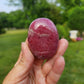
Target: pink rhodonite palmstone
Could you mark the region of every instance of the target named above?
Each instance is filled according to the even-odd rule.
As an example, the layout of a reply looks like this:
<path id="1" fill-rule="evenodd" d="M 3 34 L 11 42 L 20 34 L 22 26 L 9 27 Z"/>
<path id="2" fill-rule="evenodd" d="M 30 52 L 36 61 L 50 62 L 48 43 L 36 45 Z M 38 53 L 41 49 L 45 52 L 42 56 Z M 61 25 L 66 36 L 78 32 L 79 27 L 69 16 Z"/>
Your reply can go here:
<path id="1" fill-rule="evenodd" d="M 28 33 L 28 37 L 29 47 L 34 56 L 39 59 L 48 59 L 54 56 L 56 52 L 58 46 L 58 42 L 59 38 L 58 33 L 56 27 L 52 21 L 46 18 L 39 18 L 35 20 L 30 24 Z"/>

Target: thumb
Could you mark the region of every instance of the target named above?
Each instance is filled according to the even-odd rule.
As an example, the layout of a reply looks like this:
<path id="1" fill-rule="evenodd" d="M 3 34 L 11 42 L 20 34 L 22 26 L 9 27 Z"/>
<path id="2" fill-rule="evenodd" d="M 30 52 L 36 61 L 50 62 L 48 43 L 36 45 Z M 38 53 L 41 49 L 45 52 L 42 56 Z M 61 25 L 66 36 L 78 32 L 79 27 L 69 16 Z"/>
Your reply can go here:
<path id="1" fill-rule="evenodd" d="M 21 53 L 19 58 L 15 65 L 15 67 L 18 66 L 16 67 L 21 66 L 23 69 L 24 71 L 24 69 L 28 71 L 29 71 L 34 61 L 34 58 L 29 48 L 27 43 L 26 42 L 22 42 L 21 47 Z"/>
<path id="2" fill-rule="evenodd" d="M 22 50 L 21 51 L 20 56 L 18 60 L 13 68 L 8 74 L 5 78 L 3 82 L 3 84 L 16 84 L 16 83 L 21 81 L 22 80 L 27 77 L 29 72 L 32 67 L 34 59 L 34 58 L 28 47 L 28 44 L 25 42 L 23 42 L 21 46 Z M 10 80 L 10 81 L 9 82 L 9 80 Z"/>

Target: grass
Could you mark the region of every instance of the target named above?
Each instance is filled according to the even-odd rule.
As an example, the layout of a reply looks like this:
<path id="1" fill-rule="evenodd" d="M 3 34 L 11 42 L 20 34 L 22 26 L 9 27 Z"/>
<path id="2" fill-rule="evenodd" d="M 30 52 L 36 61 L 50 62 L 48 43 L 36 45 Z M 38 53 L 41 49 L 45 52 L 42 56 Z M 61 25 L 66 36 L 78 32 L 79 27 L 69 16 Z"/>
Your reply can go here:
<path id="1" fill-rule="evenodd" d="M 71 42 L 70 41 L 69 46 L 65 54 L 64 55 L 66 64 L 65 69 L 61 78 L 58 84 L 84 84 L 84 41 L 80 41 L 80 42 L 73 43 Z"/>
<path id="2" fill-rule="evenodd" d="M 2 84 L 2 82 L 4 78 L 10 70 L 14 65 L 19 55 L 21 46 L 21 42 L 25 41 L 25 40 L 27 36 L 27 30 L 15 30 L 13 31 L 8 31 L 6 34 L 0 35 L 0 84 Z"/>
<path id="3" fill-rule="evenodd" d="M 14 65 L 17 60 L 18 57 L 20 52 L 21 47 L 19 46 L 21 46 L 21 42 L 25 41 L 25 40 L 27 36 L 27 30 L 15 30 L 11 31 L 8 31 L 6 34 L 0 35 L 0 84 L 2 84 L 2 82 L 4 78 Z M 62 75 L 60 80 L 59 80 L 58 84 L 84 84 L 84 41 L 82 41 L 80 42 L 73 43 L 71 42 L 70 41 L 69 46 L 65 54 L 64 55 L 66 63 L 65 69 Z"/>

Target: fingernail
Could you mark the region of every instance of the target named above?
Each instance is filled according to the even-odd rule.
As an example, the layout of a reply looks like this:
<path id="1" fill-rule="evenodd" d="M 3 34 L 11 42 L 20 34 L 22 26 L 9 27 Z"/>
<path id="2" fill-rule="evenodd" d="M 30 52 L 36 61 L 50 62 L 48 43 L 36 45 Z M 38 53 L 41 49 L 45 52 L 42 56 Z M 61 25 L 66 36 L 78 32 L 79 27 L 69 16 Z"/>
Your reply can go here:
<path id="1" fill-rule="evenodd" d="M 25 42 L 23 42 L 22 41 L 21 46 L 24 46 L 25 44 Z"/>

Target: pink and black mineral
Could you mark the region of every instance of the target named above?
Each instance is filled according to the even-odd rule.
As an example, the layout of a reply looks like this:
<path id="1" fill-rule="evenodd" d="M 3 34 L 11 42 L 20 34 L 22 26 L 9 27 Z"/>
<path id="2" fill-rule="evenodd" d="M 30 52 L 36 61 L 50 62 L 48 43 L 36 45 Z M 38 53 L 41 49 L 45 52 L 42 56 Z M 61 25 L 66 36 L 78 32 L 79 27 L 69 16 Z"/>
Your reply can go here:
<path id="1" fill-rule="evenodd" d="M 55 55 L 57 50 L 59 38 L 58 33 L 56 27 L 52 21 L 46 18 L 39 18 L 35 20 L 30 24 L 28 34 L 28 39 L 29 47 L 33 55 L 38 59 L 43 59 L 41 60 L 48 59 L 49 59 Z"/>

